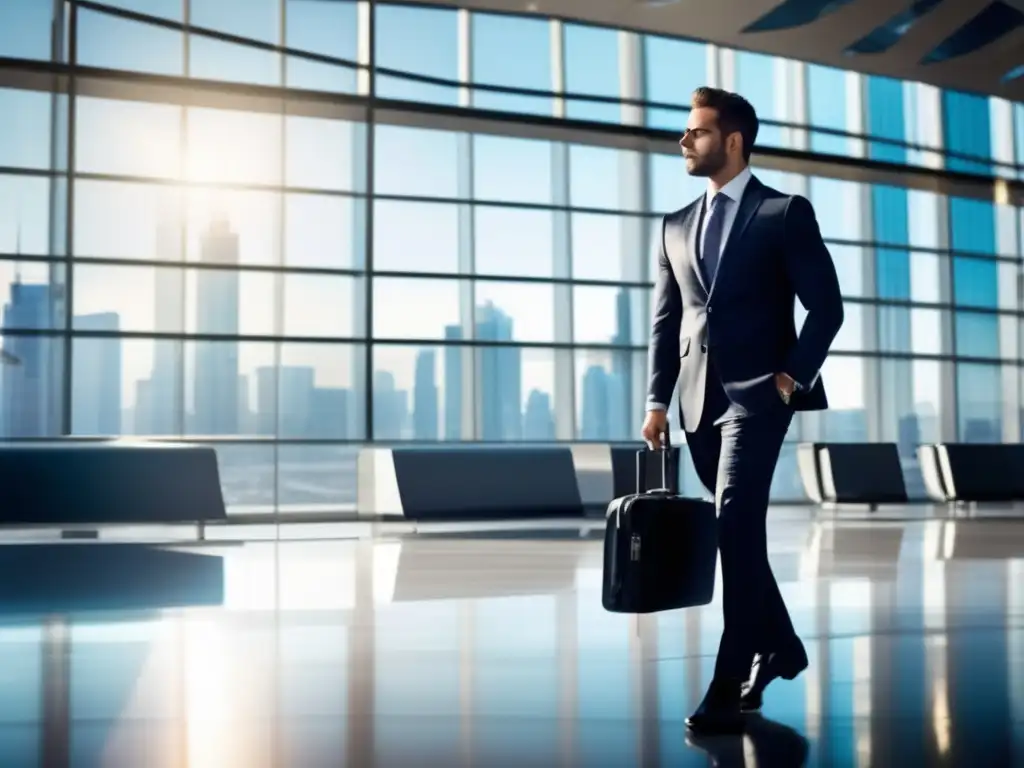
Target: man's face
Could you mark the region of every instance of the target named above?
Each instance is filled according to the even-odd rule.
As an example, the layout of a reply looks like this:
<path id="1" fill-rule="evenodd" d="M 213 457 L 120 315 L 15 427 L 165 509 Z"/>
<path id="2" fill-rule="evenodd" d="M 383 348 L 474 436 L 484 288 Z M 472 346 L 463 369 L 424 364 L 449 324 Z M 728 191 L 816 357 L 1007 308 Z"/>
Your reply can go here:
<path id="1" fill-rule="evenodd" d="M 727 161 L 725 142 L 718 125 L 717 110 L 711 108 L 703 107 L 690 110 L 685 133 L 679 142 L 685 159 L 687 171 L 690 175 L 701 177 L 712 176 L 723 168 Z"/>

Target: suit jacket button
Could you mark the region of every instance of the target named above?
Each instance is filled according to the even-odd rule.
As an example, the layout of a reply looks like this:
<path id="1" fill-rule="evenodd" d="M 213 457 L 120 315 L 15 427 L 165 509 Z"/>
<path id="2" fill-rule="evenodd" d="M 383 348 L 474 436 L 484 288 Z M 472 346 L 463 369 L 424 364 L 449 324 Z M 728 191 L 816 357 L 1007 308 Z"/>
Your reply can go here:
<path id="1" fill-rule="evenodd" d="M 712 312 L 712 308 L 713 307 L 709 306 L 707 308 L 707 313 L 709 314 Z"/>

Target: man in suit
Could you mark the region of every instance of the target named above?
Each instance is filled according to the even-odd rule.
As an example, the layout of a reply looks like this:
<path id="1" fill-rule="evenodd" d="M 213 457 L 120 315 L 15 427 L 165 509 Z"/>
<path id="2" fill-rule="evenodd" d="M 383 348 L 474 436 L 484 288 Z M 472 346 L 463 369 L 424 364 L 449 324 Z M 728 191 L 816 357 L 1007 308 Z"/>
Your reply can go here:
<path id="1" fill-rule="evenodd" d="M 687 127 L 680 142 L 688 174 L 708 178 L 707 192 L 681 210 L 663 217 L 649 354 L 650 378 L 643 436 L 650 446 L 660 445 L 668 429 L 667 407 L 678 380 L 681 420 L 695 469 L 703 484 L 716 496 L 723 586 L 724 626 L 713 680 L 701 704 L 686 722 L 696 732 L 734 731 L 743 728 L 743 712 L 760 709 L 762 690 L 777 677 L 792 679 L 807 667 L 806 652 L 794 629 L 767 559 L 766 518 L 772 476 L 794 411 L 826 409 L 828 403 L 819 372 L 843 320 L 843 305 L 835 269 L 808 199 L 771 190 L 752 175 L 748 163 L 759 128 L 754 107 L 740 95 L 704 86 L 693 93 Z M 798 337 L 795 327 L 794 306 L 797 297 L 808 312 Z"/>

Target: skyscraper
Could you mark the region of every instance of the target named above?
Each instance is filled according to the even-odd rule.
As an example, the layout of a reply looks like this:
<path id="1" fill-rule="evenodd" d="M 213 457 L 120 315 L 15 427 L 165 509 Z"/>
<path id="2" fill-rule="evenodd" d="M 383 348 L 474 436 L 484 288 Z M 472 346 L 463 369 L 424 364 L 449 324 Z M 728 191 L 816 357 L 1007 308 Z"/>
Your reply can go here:
<path id="1" fill-rule="evenodd" d="M 352 390 L 338 387 L 313 387 L 308 428 L 306 435 L 311 438 L 326 439 L 348 439 L 351 434 L 351 411 L 355 409 L 351 405 L 353 394 Z"/>
<path id="2" fill-rule="evenodd" d="M 74 345 L 74 364 L 72 382 L 72 430 L 74 434 L 112 436 L 121 434 L 122 368 L 122 340 L 116 337 L 76 338 Z M 117 313 L 108 312 L 75 317 L 74 324 L 77 329 L 115 333 L 119 331 L 121 321 Z"/>
<path id="3" fill-rule="evenodd" d="M 459 441 L 462 437 L 463 367 L 462 362 L 463 348 L 457 345 L 447 345 L 444 352 L 444 440 Z M 463 337 L 461 327 L 456 325 L 445 326 L 445 339 L 450 340 L 459 340 Z"/>
<path id="4" fill-rule="evenodd" d="M 277 407 L 279 436 L 290 438 L 306 437 L 310 431 L 313 408 L 315 373 L 314 368 L 307 366 L 280 366 L 277 382 Z"/>
<path id="5" fill-rule="evenodd" d="M 610 412 L 612 408 L 610 386 L 614 374 L 609 374 L 601 365 L 590 365 L 583 376 L 581 399 L 581 421 L 579 433 L 583 440 L 609 440 L 611 436 Z"/>
<path id="6" fill-rule="evenodd" d="M 255 370 L 256 386 L 256 433 L 261 436 L 272 437 L 277 435 L 277 379 L 275 366 L 261 366 Z"/>
<path id="7" fill-rule="evenodd" d="M 51 341 L 47 337 L 9 335 L 4 338 L 4 350 L 11 362 L 3 367 L 3 428 L 5 437 L 38 437 L 56 433 L 60 430 L 58 393 L 50 390 L 59 380 L 52 370 L 56 362 L 51 358 Z M 50 285 L 21 283 L 20 273 L 10 287 L 10 302 L 4 307 L 3 324 L 4 329 L 42 329 L 51 327 L 53 292 Z"/>
<path id="8" fill-rule="evenodd" d="M 374 373 L 373 390 L 373 426 L 375 439 L 390 440 L 405 439 L 405 427 L 408 415 L 407 392 L 396 388 L 394 375 L 387 371 L 378 371 Z"/>
<path id="9" fill-rule="evenodd" d="M 439 408 L 435 368 L 436 356 L 433 349 L 423 349 L 416 356 L 413 399 L 413 438 L 417 440 L 427 440 L 434 441 L 438 439 Z"/>
<path id="10" fill-rule="evenodd" d="M 479 384 L 479 420 L 482 440 L 519 440 L 522 435 L 522 413 L 521 348 L 509 346 L 485 346 L 478 349 L 477 380 Z M 481 341 L 508 342 L 513 339 L 513 320 L 491 302 L 477 307 L 476 328 L 476 338 Z"/>
<path id="11" fill-rule="evenodd" d="M 555 426 L 550 395 L 534 388 L 528 395 L 523 421 L 524 439 L 530 441 L 549 441 L 555 439 Z"/>
<path id="12" fill-rule="evenodd" d="M 136 433 L 158 435 L 178 434 L 183 428 L 180 418 L 184 402 L 182 390 L 183 376 L 182 343 L 158 339 L 154 344 L 153 367 L 149 383 L 139 382 L 136 400 Z M 154 275 L 154 330 L 158 333 L 174 334 L 182 331 L 184 304 L 184 272 L 177 270 L 161 270 Z M 156 240 L 156 251 L 159 259 L 171 263 L 180 262 L 183 257 L 183 228 L 176 204 L 168 201 L 157 227 Z"/>
<path id="13" fill-rule="evenodd" d="M 631 377 L 633 372 L 632 359 L 633 352 L 629 348 L 632 342 L 631 321 L 632 302 L 629 289 L 621 288 L 616 295 L 616 331 L 612 341 L 614 345 L 623 347 L 613 352 L 612 373 L 618 382 L 618 386 L 622 394 L 622 402 L 615 402 L 615 408 L 627 411 L 632 401 L 632 382 Z"/>
<path id="14" fill-rule="evenodd" d="M 200 341 L 196 343 L 194 369 L 194 432 L 199 434 L 220 435 L 238 434 L 239 425 L 238 380 L 239 376 L 238 341 Z M 196 333 L 237 335 L 239 326 L 239 275 L 237 271 L 202 269 L 197 276 L 196 311 Z M 208 265 L 218 265 L 227 268 L 237 267 L 239 256 L 239 239 L 223 217 L 214 218 L 201 243 L 201 263 Z"/>

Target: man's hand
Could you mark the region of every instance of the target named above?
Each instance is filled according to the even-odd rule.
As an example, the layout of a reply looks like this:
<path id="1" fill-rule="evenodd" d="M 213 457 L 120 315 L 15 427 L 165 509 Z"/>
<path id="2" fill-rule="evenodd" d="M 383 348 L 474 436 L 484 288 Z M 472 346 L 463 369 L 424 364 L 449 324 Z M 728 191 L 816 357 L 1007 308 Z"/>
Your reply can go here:
<path id="1" fill-rule="evenodd" d="M 783 400 L 788 403 L 795 389 L 795 380 L 787 374 L 779 372 L 775 376 L 775 384 L 778 391 Z"/>
<path id="2" fill-rule="evenodd" d="M 664 436 L 668 431 L 668 415 L 666 410 L 657 409 L 647 411 L 642 428 L 642 437 L 650 449 L 654 450 L 662 447 Z"/>

